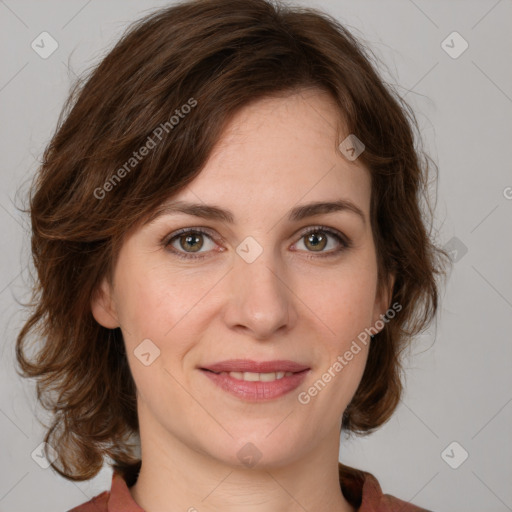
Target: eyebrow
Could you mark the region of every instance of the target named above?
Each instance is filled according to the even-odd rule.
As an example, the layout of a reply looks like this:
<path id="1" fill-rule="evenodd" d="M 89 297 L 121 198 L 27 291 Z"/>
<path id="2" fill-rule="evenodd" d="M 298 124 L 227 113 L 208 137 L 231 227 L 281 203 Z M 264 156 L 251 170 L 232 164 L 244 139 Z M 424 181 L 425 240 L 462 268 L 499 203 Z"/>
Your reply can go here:
<path id="1" fill-rule="evenodd" d="M 164 204 L 157 208 L 149 218 L 143 224 L 147 224 L 164 215 L 180 213 L 207 219 L 220 221 L 233 224 L 236 219 L 232 212 L 214 205 L 209 205 L 198 203 L 192 203 L 181 201 L 171 201 Z M 359 216 L 364 223 L 366 223 L 366 217 L 362 210 L 351 201 L 344 199 L 330 202 L 313 202 L 298 206 L 289 211 L 288 220 L 292 222 L 296 222 L 315 215 L 346 211 L 351 212 Z"/>

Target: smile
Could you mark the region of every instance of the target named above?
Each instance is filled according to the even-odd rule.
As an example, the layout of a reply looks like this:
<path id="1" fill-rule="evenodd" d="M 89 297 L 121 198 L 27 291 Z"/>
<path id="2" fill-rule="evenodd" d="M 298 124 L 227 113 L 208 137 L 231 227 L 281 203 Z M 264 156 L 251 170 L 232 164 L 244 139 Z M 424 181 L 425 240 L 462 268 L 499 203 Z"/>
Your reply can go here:
<path id="1" fill-rule="evenodd" d="M 219 375 L 225 374 L 232 378 L 239 380 L 256 382 L 254 381 L 263 381 L 267 382 L 281 379 L 284 377 L 292 376 L 294 372 L 270 372 L 266 373 L 244 372 L 239 372 L 234 371 L 230 372 L 213 372 Z"/>
<path id="2" fill-rule="evenodd" d="M 225 372 L 216 372 L 205 369 L 201 369 L 201 373 L 208 377 L 209 381 L 213 383 L 216 387 L 231 395 L 243 400 L 251 402 L 257 402 L 266 401 L 283 397 L 290 393 L 301 385 L 311 370 L 309 369 L 297 372 L 285 371 L 259 373 L 255 372 L 239 372 L 235 371 Z"/>

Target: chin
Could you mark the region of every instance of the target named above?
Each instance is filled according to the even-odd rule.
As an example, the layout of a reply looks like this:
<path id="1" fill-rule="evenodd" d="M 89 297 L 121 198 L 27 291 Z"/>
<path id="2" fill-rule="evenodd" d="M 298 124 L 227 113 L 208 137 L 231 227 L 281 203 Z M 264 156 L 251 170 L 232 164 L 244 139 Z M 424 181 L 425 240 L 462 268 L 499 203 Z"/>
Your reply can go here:
<path id="1" fill-rule="evenodd" d="M 258 429 L 252 424 L 251 428 L 236 430 L 230 427 L 229 431 L 233 438 L 224 435 L 222 442 L 215 445 L 219 449 L 212 450 L 211 444 L 208 451 L 216 459 L 233 467 L 260 470 L 268 470 L 286 465 L 293 462 L 300 456 L 296 447 L 304 445 L 301 441 L 289 435 L 288 429 L 282 424 L 276 428 L 282 420 L 282 418 L 273 423 L 273 428 L 267 428 L 269 423 L 265 421 L 265 428 Z"/>

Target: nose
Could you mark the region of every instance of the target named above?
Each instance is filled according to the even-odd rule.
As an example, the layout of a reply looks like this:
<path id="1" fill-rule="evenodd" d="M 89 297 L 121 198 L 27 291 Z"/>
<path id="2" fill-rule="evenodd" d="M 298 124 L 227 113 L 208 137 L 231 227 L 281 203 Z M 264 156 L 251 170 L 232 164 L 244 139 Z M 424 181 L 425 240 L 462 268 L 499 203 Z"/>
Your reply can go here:
<path id="1" fill-rule="evenodd" d="M 229 328 L 244 331 L 250 336 L 260 340 L 269 339 L 279 331 L 283 333 L 289 330 L 297 320 L 297 314 L 291 284 L 283 266 L 274 260 L 270 250 L 266 250 L 254 261 L 249 263 L 239 256 L 235 255 L 232 271 L 226 276 L 228 289 L 226 294 L 229 298 L 224 313 L 224 320 Z"/>

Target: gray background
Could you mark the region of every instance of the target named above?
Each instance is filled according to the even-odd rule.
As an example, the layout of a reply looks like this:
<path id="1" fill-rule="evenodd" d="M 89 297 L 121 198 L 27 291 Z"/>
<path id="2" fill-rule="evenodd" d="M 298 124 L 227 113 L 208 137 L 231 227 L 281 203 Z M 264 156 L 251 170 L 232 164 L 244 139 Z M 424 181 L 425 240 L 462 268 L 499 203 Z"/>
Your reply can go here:
<path id="1" fill-rule="evenodd" d="M 512 168 L 511 164 L 512 126 L 512 1 L 329 0 L 305 1 L 299 3 L 327 10 L 365 40 L 388 67 L 381 70 L 388 81 L 398 86 L 417 113 L 427 149 L 439 166 L 440 174 L 436 220 L 440 243 L 458 249 L 455 266 L 443 295 L 438 324 L 417 339 L 406 362 L 406 394 L 395 415 L 385 426 L 369 437 L 342 441 L 340 461 L 373 472 L 386 492 L 438 512 L 512 511 L 512 380 L 510 365 L 512 358 L 512 274 L 510 268 L 512 252 Z M 73 483 L 38 465 L 30 455 L 42 441 L 43 431 L 36 419 L 35 388 L 31 381 L 20 381 L 13 369 L 15 338 L 24 318 L 17 300 L 26 299 L 29 256 L 28 219 L 18 212 L 42 151 L 50 139 L 73 75 L 96 63 L 115 42 L 129 22 L 168 2 L 108 0 L 38 1 L 0 0 L 1 76 L 0 81 L 1 143 L 0 247 L 2 265 L 0 275 L 0 324 L 2 328 L 0 386 L 0 512 L 65 511 L 110 487 L 111 469 L 105 468 L 91 482 Z M 48 31 L 60 46 L 48 59 L 42 59 L 30 46 L 42 31 Z M 455 30 L 470 44 L 458 58 L 451 58 L 440 44 Z M 463 449 L 470 455 L 461 465 Z M 449 43 L 457 51 L 461 42 Z M 454 440 L 459 444 L 446 450 Z"/>

